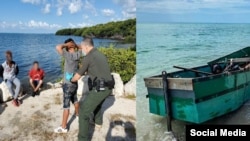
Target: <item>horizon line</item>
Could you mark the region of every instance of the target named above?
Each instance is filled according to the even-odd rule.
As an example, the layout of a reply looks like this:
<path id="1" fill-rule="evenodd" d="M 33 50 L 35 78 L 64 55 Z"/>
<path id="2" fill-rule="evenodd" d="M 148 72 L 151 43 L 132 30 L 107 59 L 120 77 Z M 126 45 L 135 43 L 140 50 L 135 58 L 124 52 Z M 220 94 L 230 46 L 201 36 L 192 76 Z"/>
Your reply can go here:
<path id="1" fill-rule="evenodd" d="M 161 21 L 157 22 L 153 21 L 137 21 L 137 23 L 163 23 L 178 24 L 250 24 L 250 22 L 173 22 L 165 21 L 167 22 Z"/>
<path id="2" fill-rule="evenodd" d="M 54 33 L 46 33 L 40 32 L 42 33 L 36 32 L 0 32 L 0 34 L 56 34 Z"/>

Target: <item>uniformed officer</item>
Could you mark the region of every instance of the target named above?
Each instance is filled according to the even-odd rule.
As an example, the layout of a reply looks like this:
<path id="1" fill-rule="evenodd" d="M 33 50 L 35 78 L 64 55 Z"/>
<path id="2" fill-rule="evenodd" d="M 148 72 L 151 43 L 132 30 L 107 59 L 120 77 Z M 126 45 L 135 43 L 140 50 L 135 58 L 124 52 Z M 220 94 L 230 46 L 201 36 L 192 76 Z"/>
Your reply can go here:
<path id="1" fill-rule="evenodd" d="M 97 126 L 101 127 L 103 121 L 101 111 L 101 106 L 105 99 L 106 98 L 108 97 L 111 92 L 111 90 L 114 86 L 114 81 L 111 74 L 109 65 L 107 59 L 104 54 L 103 54 L 97 50 L 94 46 L 93 40 L 90 38 L 84 38 L 82 42 L 81 43 L 82 52 L 85 56 L 82 62 L 82 65 L 80 69 L 76 72 L 74 76 L 71 80 L 72 82 L 76 82 L 81 78 L 82 74 L 83 76 L 86 72 L 88 76 L 89 74 L 89 89 L 90 89 L 89 93 L 85 96 L 84 101 L 80 104 L 79 119 L 79 127 L 78 140 L 81 141 L 87 141 L 88 139 L 89 127 L 89 119 L 92 112 L 94 113 L 94 121 Z"/>

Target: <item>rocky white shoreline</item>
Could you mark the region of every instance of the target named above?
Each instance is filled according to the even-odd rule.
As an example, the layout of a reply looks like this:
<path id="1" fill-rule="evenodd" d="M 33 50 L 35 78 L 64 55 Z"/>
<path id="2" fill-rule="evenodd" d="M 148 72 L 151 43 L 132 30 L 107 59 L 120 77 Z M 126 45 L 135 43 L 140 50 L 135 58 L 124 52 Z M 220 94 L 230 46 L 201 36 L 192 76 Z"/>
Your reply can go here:
<path id="1" fill-rule="evenodd" d="M 61 122 L 63 109 L 62 106 L 62 89 L 60 83 L 53 84 L 49 83 L 51 88 L 41 91 L 40 95 L 35 97 L 34 98 L 27 94 L 20 97 L 24 103 L 19 107 L 14 107 L 11 103 L 11 101 L 0 104 L 0 140 L 3 141 L 24 141 L 22 140 L 31 141 L 77 141 L 78 127 L 78 119 L 74 119 L 73 113 L 74 108 L 71 104 L 71 112 L 68 123 L 69 127 L 69 132 L 66 134 L 57 134 L 53 132 L 53 129 L 59 126 Z M 91 126 L 91 131 L 89 134 L 93 141 L 106 141 L 104 140 L 117 141 L 123 140 L 130 141 L 136 141 L 136 103 L 135 98 L 127 97 L 128 93 L 126 94 L 124 89 L 125 86 L 121 85 L 119 81 L 119 75 L 115 74 L 116 87 L 113 91 L 113 94 L 108 97 L 105 101 L 102 107 L 102 111 L 104 112 L 103 120 L 104 122 L 102 128 L 99 130 L 92 126 Z M 83 84 L 81 89 L 85 90 L 86 86 L 84 76 L 81 82 L 77 82 Z M 128 92 L 129 90 L 129 95 L 132 95 L 133 87 L 135 88 L 135 86 L 130 86 Z M 133 80 L 126 85 L 135 84 Z M 82 97 L 79 94 L 80 90 L 79 89 L 78 96 Z M 123 94 L 117 93 L 123 91 Z"/>

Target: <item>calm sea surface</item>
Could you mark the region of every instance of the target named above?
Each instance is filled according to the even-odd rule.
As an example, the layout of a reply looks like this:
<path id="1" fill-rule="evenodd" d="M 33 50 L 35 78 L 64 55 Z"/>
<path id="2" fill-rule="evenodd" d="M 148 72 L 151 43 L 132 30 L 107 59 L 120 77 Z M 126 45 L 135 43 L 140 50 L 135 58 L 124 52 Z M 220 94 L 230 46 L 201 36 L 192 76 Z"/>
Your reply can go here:
<path id="1" fill-rule="evenodd" d="M 28 79 L 28 72 L 32 65 L 33 61 L 39 61 L 40 67 L 44 69 L 46 74 L 45 80 L 46 82 L 50 81 L 53 82 L 62 77 L 62 74 L 60 64 L 60 57 L 56 51 L 55 48 L 56 45 L 64 42 L 67 38 L 71 37 L 79 44 L 82 39 L 81 37 L 71 36 L 56 36 L 53 34 L 24 34 L 4 33 L 0 33 L 0 63 L 2 64 L 5 59 L 5 51 L 10 49 L 13 53 L 13 59 L 19 64 L 20 74 L 17 76 L 22 80 L 23 85 L 27 85 Z M 126 47 L 129 45 L 123 44 L 115 40 L 101 39 L 94 39 L 94 43 L 96 47 L 103 46 L 109 46 L 111 43 L 117 47 Z"/>
<path id="2" fill-rule="evenodd" d="M 137 136 L 137 140 L 142 141 L 158 141 L 163 139 L 167 135 L 163 133 L 167 131 L 165 118 L 149 114 L 148 99 L 145 98 L 147 93 L 143 78 L 154 75 L 159 75 L 164 69 L 168 72 L 175 71 L 173 67 L 174 65 L 186 67 L 193 67 L 206 64 L 208 62 L 217 58 L 235 51 L 244 47 L 250 46 L 250 24 L 139 24 L 137 26 L 137 112 Z M 243 109 L 239 110 L 240 113 L 224 117 L 211 121 L 213 123 L 223 123 L 227 124 L 236 123 L 250 124 L 250 107 L 248 106 Z M 182 140 L 184 140 L 184 126 L 180 123 L 176 123 L 174 127 L 177 135 Z"/>

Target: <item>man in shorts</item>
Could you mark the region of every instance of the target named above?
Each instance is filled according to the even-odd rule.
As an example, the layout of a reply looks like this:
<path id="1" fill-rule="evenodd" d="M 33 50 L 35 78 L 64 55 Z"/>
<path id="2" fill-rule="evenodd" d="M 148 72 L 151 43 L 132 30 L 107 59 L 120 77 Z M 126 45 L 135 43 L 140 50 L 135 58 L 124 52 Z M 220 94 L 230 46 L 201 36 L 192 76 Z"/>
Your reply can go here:
<path id="1" fill-rule="evenodd" d="M 75 111 L 74 115 L 78 118 L 79 104 L 77 97 L 77 83 L 73 83 L 70 81 L 73 76 L 77 70 L 79 65 L 79 61 L 81 56 L 81 52 L 75 50 L 78 50 L 78 46 L 75 43 L 73 39 L 69 38 L 62 44 L 57 45 L 56 48 L 57 52 L 64 58 L 64 75 L 63 94 L 63 117 L 61 126 L 60 126 L 53 131 L 56 133 L 68 133 L 67 122 L 69 116 L 70 102 L 72 102 L 73 103 L 75 107 Z"/>

